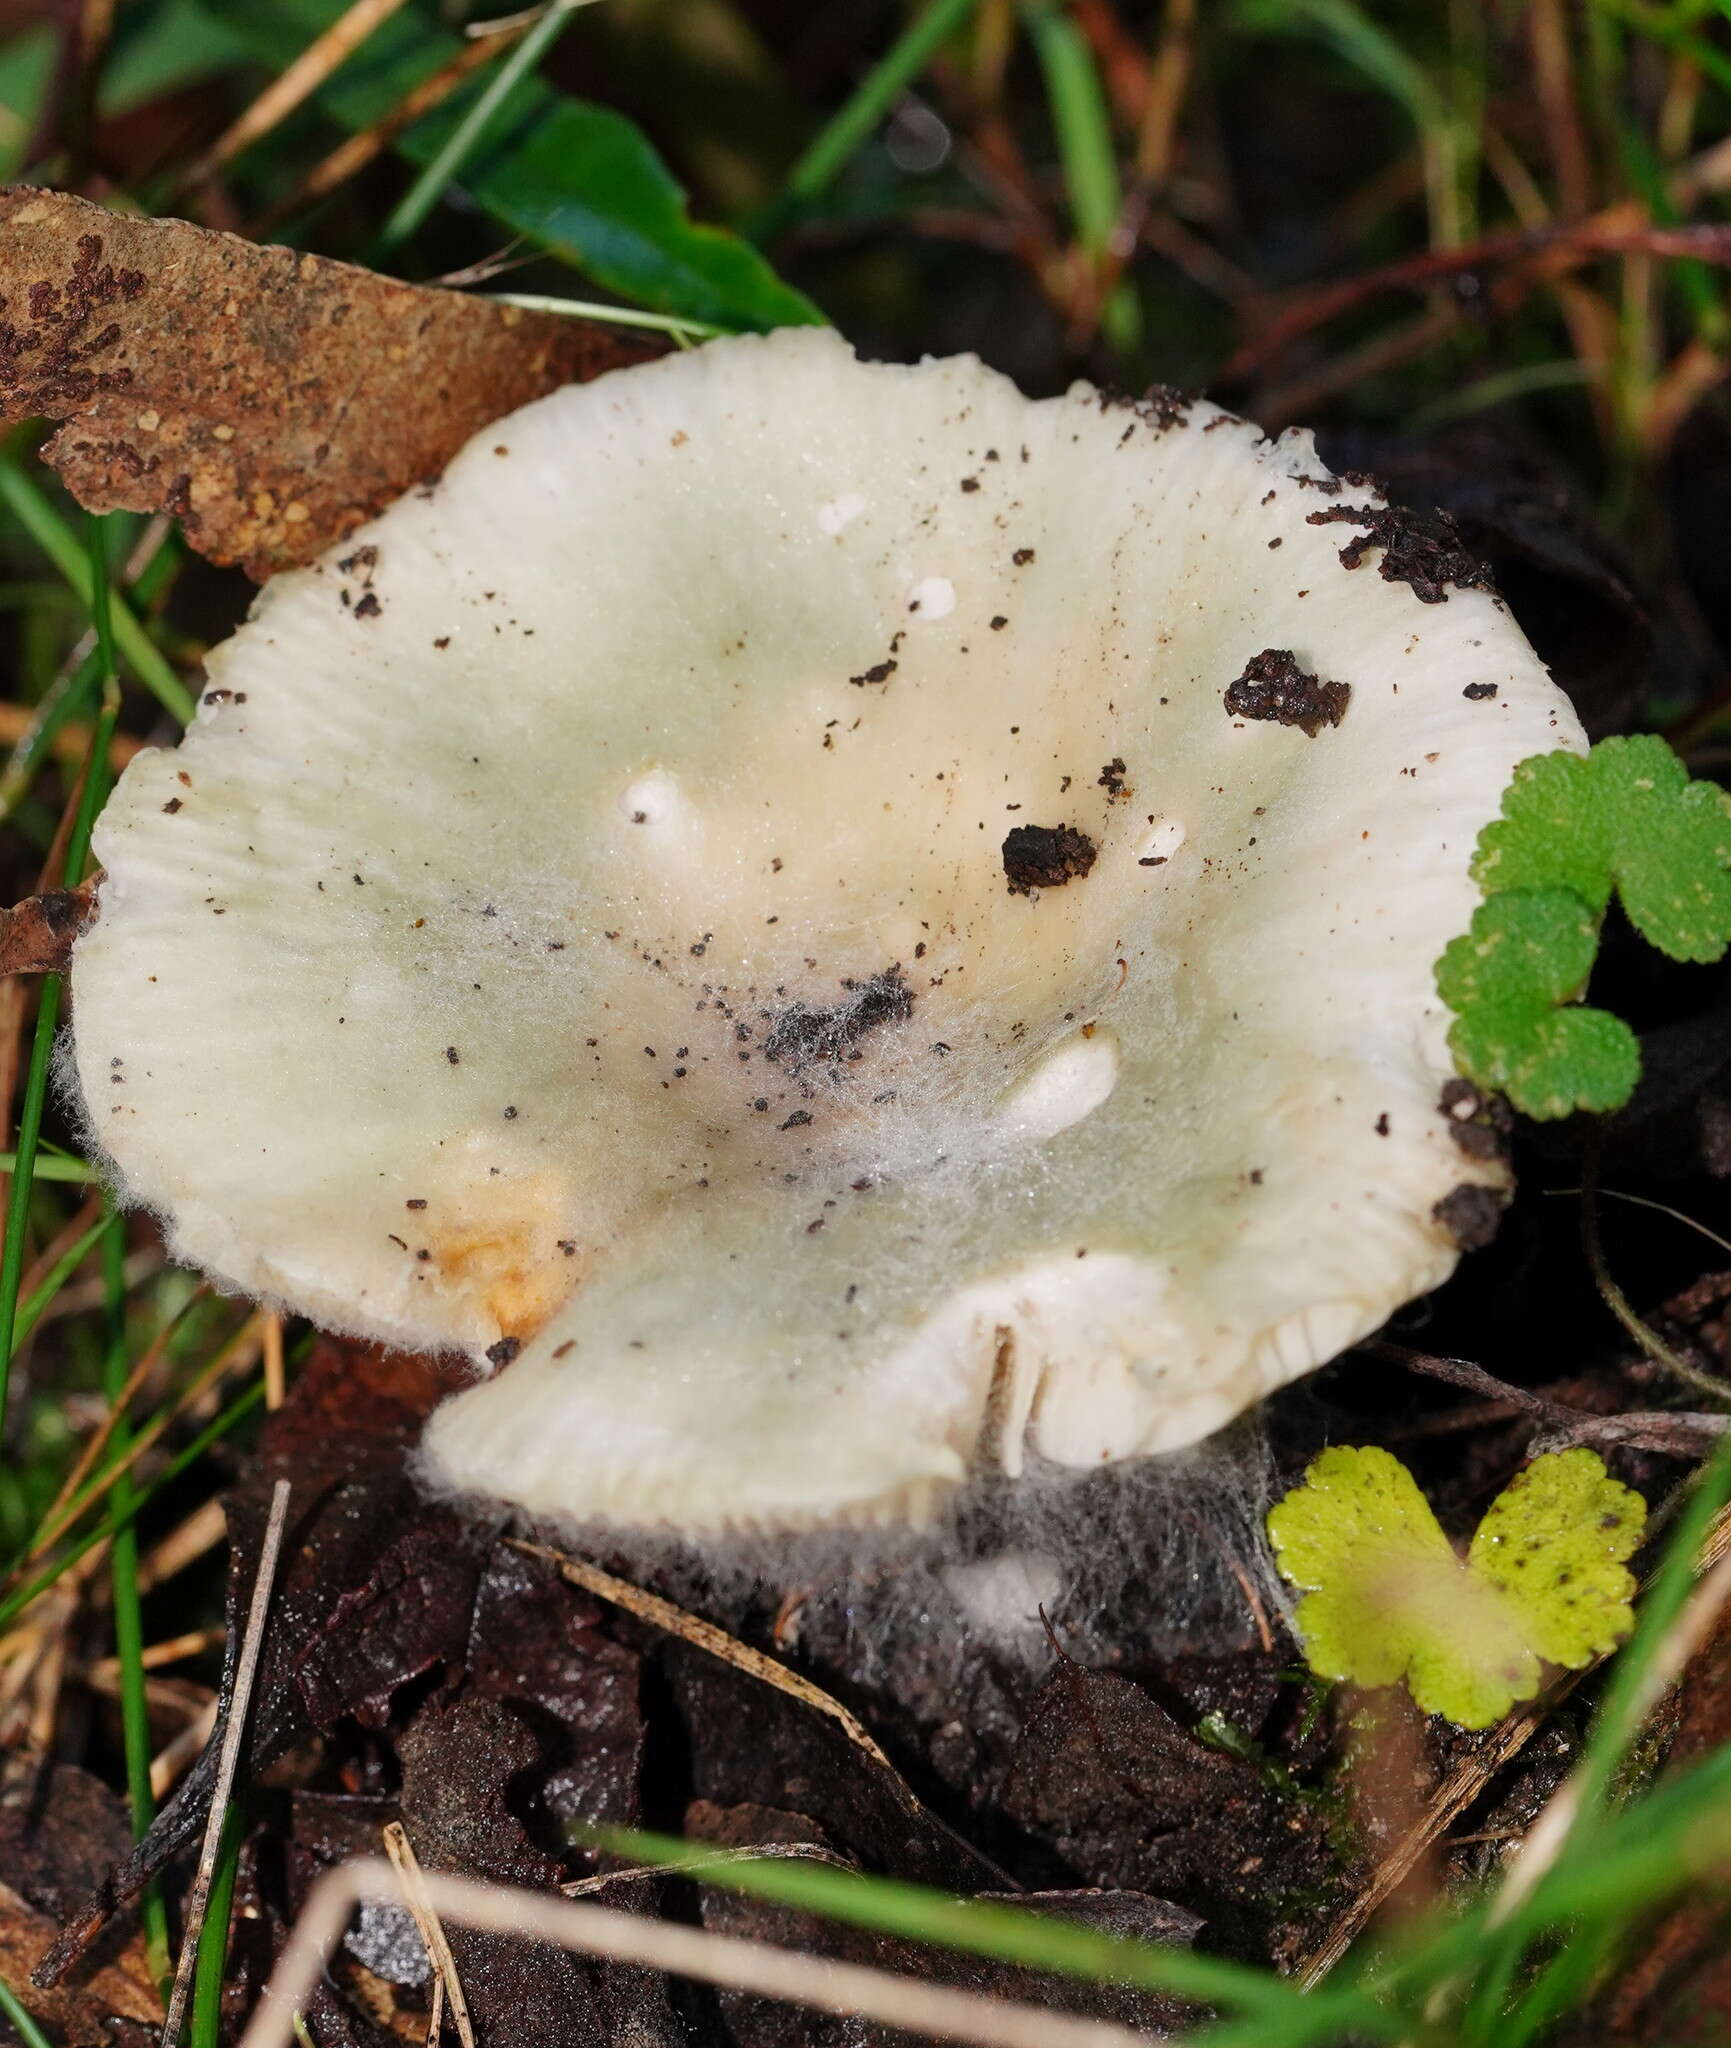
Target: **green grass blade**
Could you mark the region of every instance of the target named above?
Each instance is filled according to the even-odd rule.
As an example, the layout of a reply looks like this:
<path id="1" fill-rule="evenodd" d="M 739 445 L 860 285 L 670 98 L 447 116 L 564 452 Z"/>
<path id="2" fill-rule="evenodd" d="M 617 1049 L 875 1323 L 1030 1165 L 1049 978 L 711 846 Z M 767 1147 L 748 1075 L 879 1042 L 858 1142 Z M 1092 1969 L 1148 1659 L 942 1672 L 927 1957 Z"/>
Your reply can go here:
<path id="1" fill-rule="evenodd" d="M 4 1234 L 0 1244 L 0 1433 L 4 1430 L 12 1357 L 35 1315 L 21 1322 L 18 1302 L 29 1230 L 29 1217 L 53 1047 L 63 994 L 60 975 L 43 975 L 8 1188 Z M 66 852 L 63 880 L 74 886 L 84 876 L 94 824 L 106 786 L 105 769 L 118 711 L 111 670 L 106 683 L 107 701 L 93 733 L 78 805 Z M 79 555 L 90 600 L 106 607 L 107 583 L 105 557 Z M 21 472 L 0 460 L 0 483 L 10 476 L 24 483 Z M 113 650 L 98 622 L 99 657 Z"/>
<path id="2" fill-rule="evenodd" d="M 1616 1660 L 1579 1768 L 1581 1796 L 1573 1846 L 1598 1822 L 1614 1778 L 1649 1709 L 1649 1674 L 1655 1656 L 1693 1590 L 1697 1557 L 1710 1523 L 1731 1497 L 1731 1437 L 1725 1437 L 1700 1470 L 1652 1584 L 1638 1610 L 1635 1627 Z"/>
<path id="3" fill-rule="evenodd" d="M 390 255 L 414 234 L 478 147 L 509 94 L 536 69 L 578 9 L 590 0 L 551 0 L 541 18 L 505 56 L 490 80 L 414 181 L 387 220 L 374 245 L 377 258 Z"/>
<path id="4" fill-rule="evenodd" d="M 46 496 L 13 455 L 0 455 L 0 502 L 4 502 L 86 605 L 93 606 L 95 578 L 92 559 Z M 122 599 L 112 598 L 112 632 L 122 654 L 141 682 L 178 721 L 190 722 L 195 708 L 192 695 Z"/>
<path id="5" fill-rule="evenodd" d="M 111 1215 L 105 1215 L 76 1241 L 61 1257 L 36 1289 L 19 1307 L 16 1314 L 13 1341 L 14 1354 L 25 1342 L 38 1320 L 74 1273 L 103 1238 L 115 1229 L 118 1219 Z"/>
<path id="6" fill-rule="evenodd" d="M 1073 21 L 1051 0 L 1039 0 L 1024 11 L 1040 67 L 1056 135 L 1072 222 L 1082 247 L 1096 259 L 1106 253 L 1124 201 L 1104 93 L 1089 47 Z"/>
<path id="7" fill-rule="evenodd" d="M 1421 64 L 1367 10 L 1350 0 L 1250 0 L 1238 10 L 1245 27 L 1283 35 L 1310 31 L 1403 108 L 1418 132 L 1425 156 L 1427 187 L 1435 241 L 1444 246 L 1458 246 L 1464 231 L 1460 186 L 1464 139 L 1460 120 Z"/>
<path id="8" fill-rule="evenodd" d="M 94 647 L 76 667 L 59 674 L 34 707 L 30 723 L 0 774 L 0 824 L 11 818 L 25 796 L 54 739 L 68 721 L 81 712 L 112 665 L 105 666 L 102 647 Z M 149 606 L 181 566 L 181 552 L 175 532 L 170 528 L 135 579 L 131 588 L 139 604 Z"/>
<path id="9" fill-rule="evenodd" d="M 139 1514 L 162 1490 L 174 1482 L 215 1444 L 264 1402 L 263 1381 L 254 1381 L 164 1467 L 157 1477 L 138 1490 L 134 1510 L 124 1518 L 115 1516 L 91 1529 L 40 1574 L 0 1602 L 0 1628 L 4 1628 L 61 1578 L 92 1546 L 119 1526 L 133 1526 Z"/>
<path id="10" fill-rule="evenodd" d="M 1111 1982 L 1167 1992 L 1284 2024 L 1309 2015 L 1343 2032 L 1355 2026 L 1369 2039 L 1395 2040 L 1399 2025 L 1356 1993 L 1305 1993 L 1272 1973 L 1186 1951 L 1114 1936 L 1007 1905 L 972 1901 L 908 1883 L 793 1861 L 723 1861 L 701 1845 L 638 1830 L 603 1828 L 583 1831 L 579 1838 L 638 1862 L 686 1867 L 692 1878 L 884 1933 L 1095 1982 Z"/>
<path id="11" fill-rule="evenodd" d="M 824 191 L 926 67 L 941 46 L 964 26 L 979 0 L 930 0 L 930 4 L 913 20 L 861 82 L 844 106 L 825 124 L 794 165 L 786 180 L 785 195 L 796 201 L 808 201 Z"/>
<path id="12" fill-rule="evenodd" d="M 190 2048 L 221 2048 L 221 2002 L 242 1833 L 240 1805 L 231 1802 L 225 1814 L 218 1856 L 208 1898 L 206 1916 L 200 1932 L 190 2018 Z"/>
<path id="13" fill-rule="evenodd" d="M 502 292 L 476 295 L 522 309 L 666 333 L 676 338 L 716 338 L 731 331 L 710 323 L 601 302 L 535 294 Z"/>
<path id="14" fill-rule="evenodd" d="M 86 1162 L 75 1158 L 40 1152 L 34 1162 L 33 1177 L 38 1181 L 73 1183 L 91 1183 L 101 1178 L 97 1170 Z M 11 1176 L 16 1173 L 18 1154 L 14 1152 L 0 1152 L 0 1174 Z"/>
<path id="15" fill-rule="evenodd" d="M 103 673 L 100 652 L 94 648 L 77 667 L 58 677 L 35 707 L 31 724 L 15 747 L 0 777 L 0 824 L 10 818 L 29 787 L 59 730 L 88 703 Z"/>
<path id="16" fill-rule="evenodd" d="M 137 1487 L 131 1471 L 118 1474 L 111 1490 L 111 1582 L 124 1758 L 134 1840 L 142 1839 L 155 1815 L 155 1803 L 150 1780 L 151 1742 L 143 1663 L 143 1626 L 138 1582 Z M 125 1242 L 117 1226 L 103 1240 L 105 1298 L 104 1391 L 111 1405 L 118 1403 L 127 1377 Z M 153 1880 L 141 1897 L 141 1915 L 150 1969 L 160 1984 L 171 1971 L 166 1907 L 160 1887 Z M 117 1456 L 124 1456 L 134 1434 L 129 1420 L 121 1415 L 109 1439 Z M 120 1216 L 110 1207 L 110 1220 L 118 1225 Z"/>
<path id="17" fill-rule="evenodd" d="M 1050 0 L 1030 0 L 1025 12 L 1042 75 L 1057 141 L 1071 219 L 1079 244 L 1097 265 L 1104 262 L 1123 211 L 1124 199 L 1104 88 L 1089 45 L 1068 14 Z M 1102 327 L 1120 351 L 1136 344 L 1140 326 L 1138 302 L 1127 283 L 1119 283 L 1103 309 Z"/>
<path id="18" fill-rule="evenodd" d="M 44 976 L 18 1123 L 14 1169 L 8 1184 L 4 1237 L 0 1242 L 0 1429 L 5 1425 L 11 1363 L 16 1347 L 18 1300 L 28 1241 L 31 1200 L 53 1045 L 57 1029 L 61 995 L 60 976 Z"/>
<path id="19" fill-rule="evenodd" d="M 54 2048 L 52 2044 L 3 1978 L 0 1978 L 0 2013 L 15 2031 L 26 2048 Z"/>
<path id="20" fill-rule="evenodd" d="M 90 608 L 100 674 L 106 681 L 115 678 L 118 672 L 113 627 L 113 602 L 112 577 L 107 544 L 107 528 L 103 519 L 92 515 L 87 521 L 87 543 L 90 559 Z"/>

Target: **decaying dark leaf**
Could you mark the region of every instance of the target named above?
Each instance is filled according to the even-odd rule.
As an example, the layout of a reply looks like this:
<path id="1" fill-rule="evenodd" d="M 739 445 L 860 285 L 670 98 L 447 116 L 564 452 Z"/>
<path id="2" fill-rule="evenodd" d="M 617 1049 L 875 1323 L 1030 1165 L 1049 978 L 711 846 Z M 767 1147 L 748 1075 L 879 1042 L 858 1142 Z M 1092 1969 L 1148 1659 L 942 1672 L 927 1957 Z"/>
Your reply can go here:
<path id="1" fill-rule="evenodd" d="M 442 1659 L 461 1659 L 490 1530 L 482 1523 L 419 1500 L 404 1464 L 427 1412 L 450 1385 L 437 1363 L 327 1340 L 313 1351 L 286 1404 L 269 1420 L 245 1483 L 227 1500 L 230 1533 L 228 1662 L 233 1663 L 257 1566 L 271 1491 L 279 1475 L 294 1483 L 288 1530 L 257 1678 L 240 1777 L 249 1784 L 282 1755 L 351 1712 L 360 1720 L 398 1685 L 418 1677 Z M 58 1983 L 110 1918 L 195 1838 L 209 1806 L 221 1723 L 140 1846 L 109 1874 L 77 1913 L 36 1974 L 42 1983 Z"/>
<path id="2" fill-rule="evenodd" d="M 255 578 L 307 561 L 415 484 L 434 479 L 464 442 L 485 423 L 563 384 L 584 380 L 654 351 L 591 324 L 525 312 L 385 278 L 356 267 L 171 221 L 126 218 L 64 194 L 17 187 L 0 193 L 0 422 L 40 416 L 68 422 L 42 451 L 81 503 L 94 510 L 171 511 L 182 518 L 190 545 L 217 563 L 239 563 Z"/>
<path id="3" fill-rule="evenodd" d="M 53 1917 L 75 1905 L 130 1843 L 130 1830 L 124 1804 L 108 1786 L 89 1772 L 42 1757 L 15 1754 L 0 1761 L 0 1880 L 13 1888 L 29 1906 Z"/>
<path id="4" fill-rule="evenodd" d="M 1160 2039 L 1195 2017 L 1194 2010 L 1167 1995 L 1058 1978 L 988 1959 L 933 1948 L 845 1925 L 716 1886 L 699 1888 L 704 1927 L 733 1937 L 760 1940 L 841 1961 L 875 1967 L 978 1993 L 1114 2021 Z M 732 2039 L 755 2048 L 912 2048 L 921 2037 L 856 2019 L 828 2019 L 746 1993 L 722 1991 L 717 1998 Z M 1188 1947 L 1203 1924 L 1196 1916 L 1157 1898 L 1126 1892 L 1080 1890 L 1009 1895 L 982 1893 L 980 1897 L 1063 1918 L 1111 1935 Z M 825 1846 L 824 1832 L 809 1817 L 752 1804 L 728 1808 L 699 1801 L 686 1811 L 685 1834 L 733 1847 L 775 1845 Z"/>
<path id="5" fill-rule="evenodd" d="M 0 909 L 0 976 L 63 971 L 67 965 L 72 947 L 90 912 L 91 892 L 87 886 L 72 890 L 50 890 L 26 899 L 11 908 Z"/>
<path id="6" fill-rule="evenodd" d="M 1002 1879 L 1002 1871 L 921 1809 L 910 1811 L 900 1782 L 847 1738 L 834 1722 L 700 1650 L 669 1640 L 660 1656 L 691 1745 L 689 1779 L 695 1797 L 720 1805 L 792 1803 L 817 1821 L 827 1835 L 878 1872 L 949 1889 L 972 1891 Z"/>
<path id="7" fill-rule="evenodd" d="M 1244 1909 L 1274 1888 L 1320 1892 L 1334 1873 L 1334 1858 L 1315 1813 L 1275 1791 L 1253 1764 L 1202 1744 L 1148 1692 L 1126 1680 L 1065 1661 L 1047 1679 L 1030 1706 L 1002 1799 L 1005 1811 L 1058 1858 L 1050 1879 L 1177 1898 L 1230 1929 Z"/>
<path id="8" fill-rule="evenodd" d="M 378 1854 L 384 1821 L 400 1819 L 426 1868 L 549 1890 L 581 1865 L 570 1838 L 576 1826 L 636 1822 L 644 1743 L 639 1656 L 600 1632 L 604 1609 L 541 1558 L 503 1540 L 486 1515 L 460 1511 L 417 1492 L 407 1461 L 427 1412 L 449 1385 L 436 1364 L 329 1340 L 317 1346 L 265 1431 L 245 1479 L 230 1497 L 230 1652 L 252 1586 L 272 1483 L 286 1475 L 296 1490 L 246 1740 L 243 1783 L 291 1790 L 287 1841 L 259 1858 L 261 1938 L 252 1991 L 319 1871 L 355 1855 Z M 659 1979 L 532 1944 L 454 1929 L 450 1935 L 481 2048 L 533 2039 L 543 2048 L 583 2048 L 596 2039 L 672 2044 L 681 2038 Z M 139 1851 L 104 1876 L 125 1838 L 89 1858 L 70 1903 L 97 1886 L 42 1972 L 62 1975 L 111 1914 L 187 1845 L 203 1819 L 216 1737 Z M 354 1991 L 365 2005 L 426 1981 L 418 1934 L 404 1916 L 375 1912 L 348 1943 Z M 367 2039 L 367 2019 L 345 2011 L 330 1991 L 327 2034 L 335 2041 Z"/>

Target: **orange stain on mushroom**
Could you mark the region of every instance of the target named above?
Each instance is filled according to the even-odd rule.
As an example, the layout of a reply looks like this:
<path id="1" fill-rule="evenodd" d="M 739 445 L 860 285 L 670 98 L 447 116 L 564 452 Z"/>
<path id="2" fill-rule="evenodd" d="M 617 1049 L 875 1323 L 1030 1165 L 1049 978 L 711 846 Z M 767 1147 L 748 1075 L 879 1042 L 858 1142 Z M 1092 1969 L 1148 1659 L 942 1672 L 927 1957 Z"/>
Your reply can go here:
<path id="1" fill-rule="evenodd" d="M 578 1284 L 587 1262 L 565 1234 L 567 1207 L 551 1176 L 539 1176 L 507 1189 L 489 1190 L 467 1219 L 432 1227 L 425 1235 L 426 1265 L 453 1295 L 468 1301 L 496 1321 L 501 1336 L 524 1342 L 539 1330 Z"/>

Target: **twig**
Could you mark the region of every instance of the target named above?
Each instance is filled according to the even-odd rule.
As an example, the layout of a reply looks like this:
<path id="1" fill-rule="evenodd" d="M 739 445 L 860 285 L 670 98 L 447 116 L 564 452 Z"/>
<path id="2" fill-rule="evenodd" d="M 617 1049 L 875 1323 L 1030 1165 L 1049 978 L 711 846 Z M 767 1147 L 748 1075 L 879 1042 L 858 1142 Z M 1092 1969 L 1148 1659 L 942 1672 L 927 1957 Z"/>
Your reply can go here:
<path id="1" fill-rule="evenodd" d="M 285 1396 L 283 1326 L 280 1314 L 270 1313 L 264 1319 L 262 1333 L 262 1366 L 266 1410 L 274 1411 L 282 1406 Z"/>
<path id="2" fill-rule="evenodd" d="M 338 144 L 252 225 L 251 235 L 258 240 L 289 217 L 334 192 L 377 157 L 421 117 L 443 103 L 463 83 L 518 38 L 540 13 L 536 8 L 515 19 L 515 24 L 474 40 L 431 75 L 409 90 L 392 110 L 364 130 Z"/>
<path id="3" fill-rule="evenodd" d="M 1724 1403 L 1731 1403 L 1731 1384 L 1690 1364 L 1645 1323 L 1635 1311 L 1605 1263 L 1599 1236 L 1596 1195 L 1599 1141 L 1596 1127 L 1592 1128 L 1583 1154 L 1580 1221 L 1583 1250 L 1601 1297 L 1621 1325 L 1652 1360 L 1689 1385 Z"/>
<path id="4" fill-rule="evenodd" d="M 445 1920 L 482 1931 L 535 1939 L 560 1947 L 887 2027 L 988 2048 L 1146 2048 L 1146 2037 L 1126 2027 L 1008 2000 L 1000 2000 L 875 1968 L 849 1964 L 588 1903 L 574 1902 L 448 1876 L 426 1876 L 427 1899 Z M 358 1903 L 402 1903 L 402 1893 L 389 1864 L 371 1859 L 346 1864 L 317 1880 L 243 2037 L 239 2048 L 291 2048 L 294 2017 L 315 1986 Z"/>
<path id="5" fill-rule="evenodd" d="M 291 1486 L 284 1478 L 275 1484 L 244 1634 L 227 1705 L 222 1742 L 206 1828 L 193 1887 L 188 1900 L 180 1952 L 161 2039 L 162 2048 L 177 2048 L 211 1887 L 238 1768 L 252 1689 L 264 1640 L 265 1626 L 286 1522 Z"/>
<path id="6" fill-rule="evenodd" d="M 1535 1454 L 1548 1445 L 1590 1442 L 1625 1443 L 1671 1455 L 1690 1457 L 1698 1455 L 1703 1440 L 1709 1441 L 1731 1428 L 1731 1415 L 1665 1411 L 1596 1415 L 1552 1400 L 1532 1390 L 1501 1381 L 1475 1363 L 1417 1351 L 1380 1339 L 1358 1347 L 1363 1351 L 1396 1361 L 1410 1370 L 1489 1397 L 1501 1408 L 1525 1413 L 1544 1426 L 1533 1446 Z"/>
<path id="7" fill-rule="evenodd" d="M 1221 371 L 1222 382 L 1241 381 L 1311 330 L 1383 291 L 1440 284 L 1474 271 L 1544 259 L 1573 267 L 1604 254 L 1640 254 L 1694 260 L 1731 268 L 1731 227 L 1721 223 L 1661 225 L 1630 220 L 1623 208 L 1615 216 L 1605 215 L 1574 223 L 1502 231 L 1467 244 L 1425 251 L 1306 294 L 1240 348 Z"/>
<path id="8" fill-rule="evenodd" d="M 582 1561 L 549 1548 L 514 1539 L 513 1547 L 551 1563 L 568 1582 L 690 1643 L 831 1719 L 890 1779 L 902 1803 L 912 1812 L 924 1812 L 921 1803 L 859 1720 L 833 1696 L 799 1674 L 674 1603 Z"/>
<path id="9" fill-rule="evenodd" d="M 722 1848 L 696 1862 L 686 1860 L 676 1863 L 635 1865 L 560 1884 L 561 1894 L 570 1898 L 590 1896 L 620 1884 L 672 1876 L 689 1877 L 701 1874 L 702 1868 L 713 1862 L 719 1864 L 747 1861 L 780 1860 L 817 1862 L 855 1873 L 859 1867 L 835 1852 L 816 1843 L 768 1843 L 746 1847 Z"/>
<path id="10" fill-rule="evenodd" d="M 930 1824 L 954 1843 L 1007 1890 L 1020 1890 L 1016 1881 L 924 1805 L 859 1720 L 841 1702 L 803 1676 L 675 1604 L 585 1562 L 548 1548 L 515 1539 L 512 1546 L 552 1563 L 567 1581 L 686 1641 L 829 1718 L 879 1770 L 904 1811 Z"/>
<path id="11" fill-rule="evenodd" d="M 405 0 L 357 0 L 327 29 L 323 31 L 196 161 L 177 178 L 172 191 L 178 194 L 208 181 L 217 171 L 267 133 L 318 89 L 371 33 L 399 9 Z"/>
<path id="12" fill-rule="evenodd" d="M 387 1823 L 382 1832 L 385 1849 L 401 1885 L 404 1902 L 421 1935 L 435 1976 L 435 2008 L 440 1990 L 449 2000 L 454 2024 L 464 2048 L 475 2048 L 475 2035 L 452 1951 L 428 1892 L 426 1876 L 400 1820 Z M 429 2025 L 428 2041 L 438 2042 L 438 2016 Z"/>

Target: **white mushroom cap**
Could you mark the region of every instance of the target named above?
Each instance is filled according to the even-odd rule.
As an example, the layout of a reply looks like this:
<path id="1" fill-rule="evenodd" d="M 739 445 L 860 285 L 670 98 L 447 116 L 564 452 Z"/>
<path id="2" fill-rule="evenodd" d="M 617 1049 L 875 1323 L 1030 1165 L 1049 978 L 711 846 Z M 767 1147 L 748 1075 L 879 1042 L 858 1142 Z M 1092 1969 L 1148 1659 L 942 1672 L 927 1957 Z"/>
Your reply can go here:
<path id="1" fill-rule="evenodd" d="M 866 367 L 828 332 L 725 341 L 554 394 L 482 433 L 451 466 L 313 569 L 279 577 L 212 662 L 200 716 L 178 751 L 140 755 L 100 822 L 101 916 L 75 954 L 76 1060 L 90 1123 L 128 1194 L 163 1213 L 178 1254 L 234 1287 L 394 1344 L 518 1356 L 434 1416 L 428 1450 L 445 1480 L 546 1512 L 695 1530 L 917 1515 L 981 1459 L 1088 1464 L 1187 1444 L 1372 1329 L 1456 1262 L 1437 1202 L 1501 1169 L 1462 1155 L 1437 1098 L 1451 1071 L 1431 966 L 1474 908 L 1467 858 L 1519 759 L 1583 739 L 1570 710 L 1498 602 L 1473 589 L 1433 602 L 1339 556 L 1360 526 L 1310 522 L 1349 504 L 1297 432 L 1273 442 L 1209 405 L 1109 404 L 1087 387 L 1035 404 L 972 359 Z M 1305 729 L 1225 708 L 1245 671 L 1347 685 Z"/>

